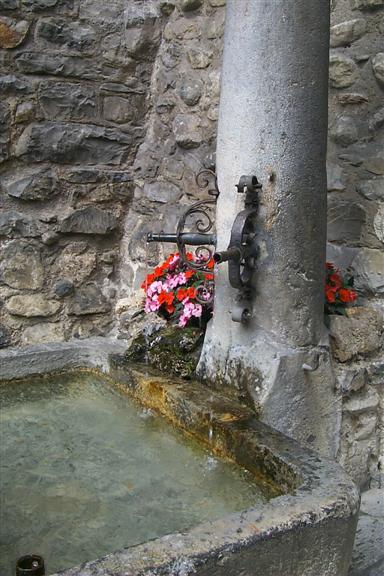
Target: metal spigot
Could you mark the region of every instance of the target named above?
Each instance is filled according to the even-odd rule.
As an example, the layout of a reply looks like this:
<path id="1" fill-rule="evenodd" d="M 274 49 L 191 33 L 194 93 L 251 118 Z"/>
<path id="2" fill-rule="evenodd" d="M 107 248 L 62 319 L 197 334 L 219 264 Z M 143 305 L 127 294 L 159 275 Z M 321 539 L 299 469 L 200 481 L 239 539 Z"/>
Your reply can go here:
<path id="1" fill-rule="evenodd" d="M 179 240 L 184 245 L 192 245 L 196 246 L 205 245 L 216 245 L 216 237 L 214 234 L 192 233 L 182 233 L 178 235 L 177 234 L 165 233 L 153 234 L 155 233 L 147 233 L 147 243 L 156 242 L 174 243 L 177 244 Z"/>

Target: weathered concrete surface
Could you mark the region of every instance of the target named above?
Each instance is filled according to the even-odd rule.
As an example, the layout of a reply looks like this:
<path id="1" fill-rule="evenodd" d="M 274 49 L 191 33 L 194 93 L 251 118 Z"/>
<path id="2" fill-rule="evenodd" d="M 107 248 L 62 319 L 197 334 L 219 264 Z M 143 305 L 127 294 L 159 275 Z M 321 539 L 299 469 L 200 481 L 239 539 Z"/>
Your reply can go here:
<path id="1" fill-rule="evenodd" d="M 123 549 L 101 559 L 61 572 L 62 576 L 187 576 L 191 575 L 208 576 L 224 573 L 229 576 L 251 576 L 256 570 L 266 576 L 299 576 L 347 576 L 359 505 L 359 494 L 353 483 L 337 464 L 319 458 L 316 454 L 301 447 L 297 443 L 258 421 L 253 411 L 218 395 L 196 383 L 188 383 L 120 366 L 121 348 L 116 341 L 95 340 L 46 345 L 23 349 L 9 349 L 0 353 L 1 378 L 23 377 L 32 374 L 75 367 L 80 368 L 98 367 L 115 379 L 116 383 L 147 406 L 158 411 L 180 427 L 195 435 L 215 453 L 225 454 L 266 481 L 276 485 L 284 494 L 274 498 L 267 503 L 197 527 L 184 533 L 173 534 L 130 548 Z"/>
<path id="2" fill-rule="evenodd" d="M 80 367 L 94 367 L 106 371 L 109 365 L 108 356 L 112 353 L 124 352 L 125 346 L 119 341 L 102 338 L 93 338 L 95 339 L 74 340 L 67 342 L 54 342 L 18 348 L 9 348 L 0 351 L 0 380 L 19 378 L 31 375 L 48 373 L 54 371 Z"/>
<path id="3" fill-rule="evenodd" d="M 220 266 L 216 275 L 215 304 L 220 313 L 215 314 L 207 334 L 198 373 L 209 381 L 233 383 L 245 381 L 253 398 L 261 407 L 262 418 L 286 433 L 329 455 L 335 455 L 340 421 L 338 406 L 341 400 L 334 392 L 334 380 L 323 324 L 323 307 L 326 219 L 326 172 L 325 165 L 326 143 L 329 28 L 328 2 L 315 0 L 284 2 L 233 0 L 227 3 L 217 148 L 217 170 L 220 193 L 217 206 L 217 250 L 227 249 L 234 216 L 243 204 L 234 187 L 242 174 L 255 174 L 263 185 L 260 195 L 260 210 L 256 225 L 259 254 L 254 280 L 253 316 L 247 326 L 232 322 L 230 313 L 236 297 L 228 282 L 226 265 Z"/>
<path id="4" fill-rule="evenodd" d="M 372 489 L 362 494 L 360 511 L 352 560 L 352 565 L 348 576 L 382 576 L 384 573 L 384 489 Z"/>

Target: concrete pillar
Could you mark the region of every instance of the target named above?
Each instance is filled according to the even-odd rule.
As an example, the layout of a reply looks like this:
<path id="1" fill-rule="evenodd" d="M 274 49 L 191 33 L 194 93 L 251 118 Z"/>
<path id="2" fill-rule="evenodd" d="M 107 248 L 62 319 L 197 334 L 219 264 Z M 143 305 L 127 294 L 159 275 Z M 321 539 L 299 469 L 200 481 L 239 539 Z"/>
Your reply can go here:
<path id="1" fill-rule="evenodd" d="M 253 316 L 248 325 L 235 324 L 230 318 L 234 292 L 229 285 L 226 264 L 219 266 L 216 281 L 215 314 L 207 333 L 199 369 L 201 378 L 239 388 L 247 386 L 247 391 L 262 409 L 262 418 L 286 433 L 328 454 L 334 454 L 337 449 L 335 438 L 339 420 L 339 399 L 333 394 L 334 383 L 323 322 L 326 221 L 326 164 L 329 18 L 329 0 L 227 0 L 217 151 L 217 170 L 220 193 L 217 209 L 218 250 L 227 248 L 234 216 L 243 207 L 234 187 L 242 174 L 255 174 L 263 185 L 257 224 L 260 253 L 254 278 Z"/>

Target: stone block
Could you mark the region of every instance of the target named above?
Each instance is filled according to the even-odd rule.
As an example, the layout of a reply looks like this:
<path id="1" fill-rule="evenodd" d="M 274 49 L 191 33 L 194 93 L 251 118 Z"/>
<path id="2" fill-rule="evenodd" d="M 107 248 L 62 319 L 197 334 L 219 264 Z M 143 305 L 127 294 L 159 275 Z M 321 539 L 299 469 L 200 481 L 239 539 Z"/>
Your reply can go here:
<path id="1" fill-rule="evenodd" d="M 337 379 L 339 384 L 340 389 L 343 395 L 349 395 L 354 392 L 360 390 L 366 386 L 368 382 L 368 374 L 366 368 L 347 368 L 342 370 Z"/>
<path id="2" fill-rule="evenodd" d="M 62 341 L 65 339 L 64 334 L 64 330 L 63 325 L 59 323 L 55 323 L 45 322 L 46 323 L 36 324 L 25 328 L 22 334 L 21 339 L 21 345 L 31 345 Z"/>
<path id="3" fill-rule="evenodd" d="M 95 2 L 95 0 L 81 0 L 79 11 L 80 18 L 85 21 L 102 20 L 107 23 L 116 22 L 124 22 L 124 6 L 126 3 L 119 0 L 109 0 L 109 2 L 101 6 L 99 2 Z M 139 11 L 140 7 L 138 7 Z"/>
<path id="4" fill-rule="evenodd" d="M 65 247 L 52 266 L 52 272 L 55 277 L 65 276 L 65 282 L 71 281 L 71 284 L 77 286 L 81 285 L 92 273 L 96 268 L 97 261 L 95 252 L 91 251 L 86 251 L 87 247 L 86 243 L 74 243 Z M 62 292 L 63 287 L 61 283 L 60 287 L 56 285 L 56 288 Z"/>
<path id="5" fill-rule="evenodd" d="M 173 125 L 173 131 L 176 142 L 181 148 L 190 149 L 199 147 L 203 139 L 203 138 L 200 126 L 200 118 L 196 115 L 179 114 L 174 118 Z"/>
<path id="6" fill-rule="evenodd" d="M 334 47 L 345 46 L 349 45 L 364 35 L 366 31 L 366 23 L 365 19 L 361 18 L 357 18 L 351 20 L 345 21 L 339 24 L 332 26 L 330 32 L 330 46 L 334 48 Z"/>
<path id="7" fill-rule="evenodd" d="M 179 187 L 170 182 L 156 181 L 154 182 L 146 182 L 143 191 L 143 195 L 150 200 L 155 202 L 164 203 L 175 203 L 182 197 L 182 192 Z"/>
<path id="8" fill-rule="evenodd" d="M 69 295 L 73 293 L 74 289 L 74 285 L 72 281 L 68 279 L 64 278 L 65 279 L 60 279 L 54 284 L 53 289 L 54 294 L 59 298 L 62 298 Z"/>
<path id="9" fill-rule="evenodd" d="M 189 12 L 197 9 L 201 7 L 203 3 L 203 0 L 180 0 L 180 7 L 183 12 Z"/>
<path id="10" fill-rule="evenodd" d="M 88 53 L 92 51 L 96 43 L 96 34 L 94 29 L 90 26 L 71 21 L 61 18 L 50 17 L 39 20 L 36 28 L 35 35 L 37 40 L 43 40 L 45 44 L 55 45 L 59 49 L 69 49 L 73 51 L 78 51 L 84 53 Z"/>
<path id="11" fill-rule="evenodd" d="M 134 58 L 135 60 L 148 61 L 152 62 L 156 55 L 157 49 L 160 42 L 160 31 L 156 24 L 156 21 L 152 20 L 145 23 L 140 27 L 128 27 L 125 32 L 124 39 L 124 47 L 128 55 Z"/>
<path id="12" fill-rule="evenodd" d="M 8 141 L 8 134 L 6 134 L 10 128 L 11 119 L 10 108 L 7 102 L 0 102 L 0 137 L 4 143 Z"/>
<path id="13" fill-rule="evenodd" d="M 372 464 L 378 457 L 377 425 L 377 413 L 371 411 L 355 412 L 351 412 L 343 409 L 341 442 L 339 454 L 342 467 L 349 473 L 359 487 L 363 489 L 367 487 L 371 474 L 371 468 Z"/>
<path id="14" fill-rule="evenodd" d="M 374 133 L 384 126 L 384 107 L 383 107 L 378 110 L 370 117 L 368 125 L 369 131 Z"/>
<path id="15" fill-rule="evenodd" d="M 93 314 L 104 313 L 109 311 L 111 307 L 109 302 L 106 299 L 97 285 L 93 283 L 89 283 L 84 286 L 75 292 L 74 300 L 68 305 L 68 314 L 79 316 Z"/>
<path id="16" fill-rule="evenodd" d="M 342 192 L 346 189 L 345 178 L 343 171 L 340 165 L 329 162 L 327 162 L 327 189 L 329 192 L 332 191 Z"/>
<path id="17" fill-rule="evenodd" d="M 202 95 L 204 84 L 200 79 L 190 77 L 184 78 L 184 79 L 180 89 L 180 96 L 185 103 L 189 106 L 193 106 L 198 103 Z"/>
<path id="18" fill-rule="evenodd" d="M 357 394 L 352 394 L 348 399 L 343 402 L 343 412 L 347 412 L 356 415 L 361 414 L 367 412 L 376 412 L 379 406 L 379 397 L 377 392 L 372 388 L 363 391 Z M 367 437 L 366 430 L 364 434 L 361 430 L 359 435 L 362 440 L 364 435 Z"/>
<path id="19" fill-rule="evenodd" d="M 214 19 L 209 19 L 205 28 L 205 36 L 210 40 L 216 39 L 222 37 L 224 33 L 225 23 L 225 12 L 221 10 Z"/>
<path id="20" fill-rule="evenodd" d="M 354 10 L 358 9 L 363 10 L 372 10 L 384 6 L 384 0 L 350 0 L 351 2 L 351 8 Z"/>
<path id="21" fill-rule="evenodd" d="M 358 140 L 358 131 L 355 119 L 350 116 L 341 116 L 337 118 L 335 125 L 331 128 L 331 136 L 335 142 L 342 146 L 342 147 L 346 147 L 352 144 Z"/>
<path id="22" fill-rule="evenodd" d="M 69 215 L 61 220 L 60 228 L 61 232 L 66 233 L 98 234 L 103 235 L 110 233 L 117 227 L 117 220 L 114 214 L 112 213 L 93 206 L 89 206 L 74 211 Z"/>
<path id="23" fill-rule="evenodd" d="M 211 63 L 213 56 L 212 51 L 203 50 L 196 47 L 197 48 L 192 48 L 187 51 L 187 55 L 191 65 L 195 69 L 204 69 L 208 67 Z"/>
<path id="24" fill-rule="evenodd" d="M 30 10 L 34 12 L 38 12 L 42 11 L 47 10 L 54 7 L 58 4 L 59 0 L 21 0 L 21 1 L 23 8 L 29 9 Z"/>
<path id="25" fill-rule="evenodd" d="M 378 208 L 374 217 L 373 226 L 376 237 L 383 243 L 384 243 L 384 204 L 380 204 Z"/>
<path id="26" fill-rule="evenodd" d="M 56 82 L 42 82 L 39 87 L 39 101 L 46 120 L 81 120 L 92 121 L 97 118 L 97 98 L 95 90 L 88 86 L 79 84 Z"/>
<path id="27" fill-rule="evenodd" d="M 364 168 L 370 172 L 376 175 L 384 175 L 384 152 L 382 146 L 378 145 L 376 149 L 376 153 L 369 157 L 364 159 Z"/>
<path id="28" fill-rule="evenodd" d="M 106 120 L 121 124 L 127 123 L 132 121 L 136 121 L 144 117 L 146 107 L 145 102 L 145 97 L 141 95 L 131 95 L 130 97 L 110 96 L 105 97 L 103 105 L 104 117 Z"/>
<path id="29" fill-rule="evenodd" d="M 49 161 L 64 164 L 105 164 L 120 165 L 127 152 L 127 147 L 133 139 L 128 135 L 113 128 L 107 128 L 90 125 L 45 122 L 45 123 L 29 125 L 24 131 L 16 145 L 16 156 L 30 162 L 36 162 Z"/>
<path id="30" fill-rule="evenodd" d="M 24 40 L 28 32 L 30 25 L 28 21 L 24 20 L 17 20 L 3 16 L 4 17 L 0 17 L 0 48 L 9 49 L 14 48 L 20 45 Z"/>
<path id="31" fill-rule="evenodd" d="M 98 81 L 102 80 L 117 81 L 121 80 L 126 76 L 126 72 L 122 67 L 118 68 L 110 66 L 101 59 L 97 61 L 90 58 L 84 58 L 77 56 L 70 56 L 58 54 L 50 54 L 45 51 L 43 52 L 24 52 L 16 56 L 15 60 L 18 69 L 22 72 L 27 74 L 48 75 L 78 78 L 86 80 L 93 80 Z"/>
<path id="32" fill-rule="evenodd" d="M 348 310 L 348 316 L 331 315 L 329 318 L 330 322 L 330 331 L 332 347 L 334 355 L 340 362 L 345 362 L 357 356 L 365 356 L 379 349 L 382 342 L 383 322 L 383 318 L 381 314 L 372 308 L 356 307 Z"/>
<path id="33" fill-rule="evenodd" d="M 341 105 L 344 106 L 352 105 L 356 105 L 368 102 L 369 100 L 368 96 L 367 95 L 355 92 L 351 92 L 353 93 L 343 93 L 338 96 L 338 100 Z"/>
<path id="34" fill-rule="evenodd" d="M 6 285 L 16 289 L 21 289 L 36 290 L 42 288 L 44 281 L 44 268 L 42 262 L 40 251 L 37 247 L 26 241 L 20 240 L 16 240 L 9 243 L 2 248 L 0 259 L 1 259 L 1 279 Z"/>
<path id="35" fill-rule="evenodd" d="M 13 10 L 17 9 L 18 8 L 19 0 L 0 0 L 0 11 Z"/>
<path id="36" fill-rule="evenodd" d="M 17 105 L 15 112 L 15 123 L 17 124 L 27 122 L 35 118 L 36 114 L 36 109 L 34 103 L 26 101 L 27 102 L 22 102 Z"/>
<path id="37" fill-rule="evenodd" d="M 38 237 L 41 233 L 41 229 L 38 222 L 19 212 L 14 211 L 3 211 L 0 215 L 0 236 L 7 236 L 8 238 L 21 237 Z"/>
<path id="38" fill-rule="evenodd" d="M 5 191 L 9 196 L 23 200 L 29 200 L 33 201 L 38 200 L 46 200 L 52 197 L 59 192 L 58 180 L 55 171 L 50 168 L 47 169 L 30 171 L 26 173 L 18 173 L 9 177 L 4 178 L 2 186 Z"/>
<path id="39" fill-rule="evenodd" d="M 330 54 L 329 75 L 331 87 L 339 89 L 348 87 L 355 83 L 359 76 L 359 72 L 356 63 L 350 58 L 342 54 Z"/>
<path id="40" fill-rule="evenodd" d="M 355 280 L 355 284 L 358 289 L 371 293 L 384 294 L 384 252 L 381 250 L 366 248 L 360 248 L 352 262 L 352 267 L 354 271 Z"/>
<path id="41" fill-rule="evenodd" d="M 335 199 L 332 195 L 328 200 L 328 211 L 327 234 L 328 241 L 355 242 L 359 242 L 362 232 L 366 219 L 366 214 L 363 208 L 350 200 L 341 199 L 339 195 Z"/>
<path id="42" fill-rule="evenodd" d="M 11 336 L 9 331 L 7 327 L 1 324 L 0 325 L 0 349 L 9 346 L 11 343 Z M 1 3 L 0 6 L 1 8 Z"/>
<path id="43" fill-rule="evenodd" d="M 157 99 L 155 104 L 156 110 L 159 114 L 165 114 L 170 113 L 175 106 L 176 104 L 175 100 L 173 96 L 162 96 L 158 98 Z"/>
<path id="44" fill-rule="evenodd" d="M 380 84 L 384 85 L 384 52 L 380 52 L 382 53 L 378 53 L 373 57 L 372 62 L 372 67 L 374 74 L 376 78 Z"/>
<path id="45" fill-rule="evenodd" d="M 61 304 L 55 301 L 49 300 L 42 294 L 25 294 L 21 295 L 16 295 L 11 297 L 10 299 L 6 301 L 5 307 L 8 312 L 13 315 L 25 317 L 46 317 L 54 315 L 59 311 Z"/>
<path id="46" fill-rule="evenodd" d="M 160 4 L 160 9 L 161 13 L 165 16 L 170 16 L 174 10 L 175 8 L 175 4 L 171 2 L 165 1 L 161 1 Z"/>
<path id="47" fill-rule="evenodd" d="M 164 174 L 174 179 L 181 180 L 183 176 L 184 172 L 184 163 L 171 157 L 168 157 L 163 159 L 162 166 L 162 170 Z"/>
<path id="48" fill-rule="evenodd" d="M 17 77 L 14 75 L 2 75 L 0 78 L 0 94 L 8 95 L 12 95 L 22 93 L 32 93 L 33 89 L 28 79 Z"/>

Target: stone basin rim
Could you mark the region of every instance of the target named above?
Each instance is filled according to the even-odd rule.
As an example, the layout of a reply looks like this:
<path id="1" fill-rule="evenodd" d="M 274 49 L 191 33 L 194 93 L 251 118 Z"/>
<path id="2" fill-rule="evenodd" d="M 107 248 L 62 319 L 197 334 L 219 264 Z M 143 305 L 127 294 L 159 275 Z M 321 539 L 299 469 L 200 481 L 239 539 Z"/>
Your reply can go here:
<path id="1" fill-rule="evenodd" d="M 166 574 L 184 576 L 197 573 L 205 564 L 217 561 L 260 542 L 309 527 L 331 522 L 356 522 L 360 499 L 359 491 L 347 474 L 336 463 L 321 457 L 253 417 L 248 417 L 246 431 L 239 418 L 239 422 L 219 423 L 225 427 L 234 428 L 246 435 L 272 454 L 281 465 L 290 468 L 297 485 L 293 494 L 284 494 L 269 501 L 219 519 L 199 525 L 185 532 L 170 534 L 145 543 L 113 552 L 105 556 L 59 572 L 60 576 L 130 576 Z M 95 338 L 61 343 L 45 344 L 22 348 L 10 348 L 0 351 L 0 381 L 18 379 L 33 375 L 51 373 L 57 371 L 89 368 L 98 370 L 116 380 L 121 377 L 122 370 L 116 367 L 116 359 L 126 350 L 122 341 L 103 338 Z M 135 386 L 140 380 L 140 371 L 135 367 L 130 368 L 124 367 L 124 373 L 135 381 Z M 166 385 L 167 378 L 155 375 L 152 381 L 158 381 L 160 387 Z M 177 387 L 189 384 L 173 378 Z M 197 383 L 192 385 L 201 387 L 203 393 L 205 388 Z M 233 403 L 235 410 L 240 406 Z"/>

